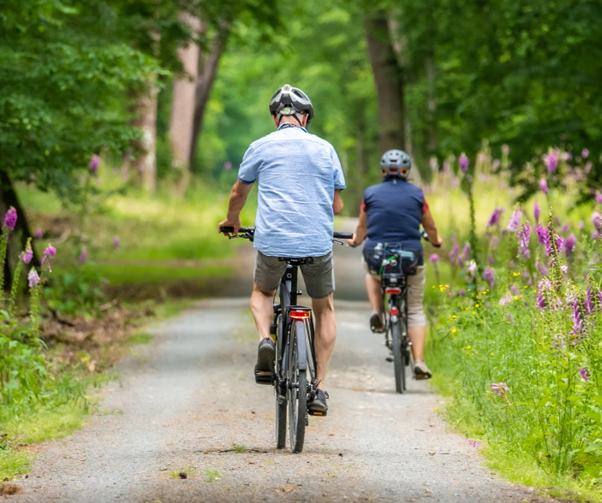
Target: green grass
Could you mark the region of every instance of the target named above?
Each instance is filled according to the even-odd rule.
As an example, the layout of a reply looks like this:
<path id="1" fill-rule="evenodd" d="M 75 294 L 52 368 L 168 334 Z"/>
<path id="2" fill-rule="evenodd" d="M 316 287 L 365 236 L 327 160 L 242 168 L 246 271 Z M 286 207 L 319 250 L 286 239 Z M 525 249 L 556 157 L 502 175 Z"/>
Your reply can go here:
<path id="1" fill-rule="evenodd" d="M 206 469 L 205 473 L 206 481 L 209 482 L 213 482 L 222 478 L 221 474 L 218 470 Z"/>
<path id="2" fill-rule="evenodd" d="M 103 276 L 108 279 L 111 285 L 115 286 L 131 284 L 136 284 L 141 285 L 146 284 L 169 283 L 175 283 L 183 281 L 193 281 L 200 282 L 212 278 L 226 278 L 231 277 L 234 273 L 234 268 L 227 266 L 195 267 L 175 267 L 163 266 L 159 264 L 156 266 L 136 266 L 135 264 L 126 266 L 102 266 L 101 271 Z"/>
<path id="3" fill-rule="evenodd" d="M 61 438 L 71 434 L 82 427 L 88 414 L 88 410 L 79 403 L 69 402 L 52 409 L 40 408 L 22 416 L 18 420 L 5 423 L 0 425 L 2 432 L 6 434 L 13 444 L 17 443 L 20 447 L 12 447 L 8 446 L 0 451 L 0 480 L 11 479 L 20 474 L 28 473 L 35 456 L 22 446 L 29 445 L 49 440 Z"/>
<path id="4" fill-rule="evenodd" d="M 127 340 L 128 344 L 137 345 L 144 345 L 149 344 L 153 341 L 154 337 L 153 335 L 148 334 L 140 333 L 142 334 L 137 334 L 130 336 Z"/>

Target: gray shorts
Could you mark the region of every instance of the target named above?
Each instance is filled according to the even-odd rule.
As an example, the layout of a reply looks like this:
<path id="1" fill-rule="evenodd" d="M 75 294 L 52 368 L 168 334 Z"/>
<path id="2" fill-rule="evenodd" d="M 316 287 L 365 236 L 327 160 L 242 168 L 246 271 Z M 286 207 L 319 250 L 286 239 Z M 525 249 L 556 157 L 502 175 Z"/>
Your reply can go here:
<path id="1" fill-rule="evenodd" d="M 314 257 L 312 263 L 307 263 L 300 266 L 301 271 L 304 279 L 308 295 L 314 299 L 321 299 L 327 297 L 335 291 L 335 284 L 332 251 L 328 254 L 321 257 Z M 286 269 L 287 263 L 281 260 L 277 257 L 267 256 L 258 251 L 256 261 L 254 275 L 254 281 L 260 289 L 266 292 L 271 292 L 276 290 Z"/>

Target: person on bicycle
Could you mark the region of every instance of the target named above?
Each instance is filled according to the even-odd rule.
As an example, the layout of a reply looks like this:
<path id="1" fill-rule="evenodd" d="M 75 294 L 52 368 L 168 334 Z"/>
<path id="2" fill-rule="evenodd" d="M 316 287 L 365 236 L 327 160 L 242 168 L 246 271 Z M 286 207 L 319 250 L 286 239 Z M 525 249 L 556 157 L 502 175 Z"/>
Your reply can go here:
<path id="1" fill-rule="evenodd" d="M 372 308 L 370 323 L 371 329 L 376 332 L 383 331 L 383 299 L 380 278 L 377 274 L 380 264 L 375 267 L 367 267 L 378 255 L 383 246 L 396 246 L 415 253 L 418 257 L 418 266 L 415 275 L 408 275 L 408 334 L 411 342 L 415 365 L 414 370 L 416 379 L 428 379 L 432 375 L 424 360 L 424 346 L 427 322 L 423 306 L 425 279 L 425 270 L 420 228 L 421 223 L 432 244 L 440 246 L 442 242 L 422 190 L 407 180 L 411 167 L 411 161 L 408 155 L 400 150 L 389 150 L 382 156 L 380 164 L 384 178 L 382 183 L 366 188 L 361 206 L 358 226 L 353 238 L 347 241 L 351 247 L 359 246 L 367 238 L 363 253 L 364 263 L 368 272 L 366 276 L 366 288 Z"/>
<path id="2" fill-rule="evenodd" d="M 314 116 L 313 104 L 301 89 L 285 85 L 274 93 L 268 106 L 277 130 L 252 143 L 245 154 L 230 196 L 227 217 L 218 227 L 226 226 L 233 227 L 235 235 L 241 226 L 240 214 L 254 183 L 258 181 L 258 203 L 254 243 L 257 253 L 254 275 L 254 285 L 250 303 L 260 340 L 255 372 L 273 372 L 275 345 L 269 334 L 273 318 L 273 298 L 288 263 L 278 258 L 313 258 L 312 262 L 301 266 L 307 292 L 311 298 L 316 323 L 315 336 L 315 353 L 317 364 L 318 391 L 315 399 L 307 405 L 313 411 L 326 413 L 328 396 L 324 389 L 326 373 L 336 339 L 336 327 L 333 303 L 333 293 L 335 288 L 332 249 L 334 216 L 344 208 L 340 192 L 346 188 L 343 171 L 337 155 L 330 143 L 307 131 L 307 127 Z"/>

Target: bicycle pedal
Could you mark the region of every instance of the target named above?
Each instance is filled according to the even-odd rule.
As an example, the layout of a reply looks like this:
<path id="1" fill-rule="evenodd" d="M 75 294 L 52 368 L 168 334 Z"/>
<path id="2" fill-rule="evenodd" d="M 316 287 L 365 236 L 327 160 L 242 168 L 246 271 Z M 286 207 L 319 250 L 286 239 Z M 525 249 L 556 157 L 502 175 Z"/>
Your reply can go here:
<path id="1" fill-rule="evenodd" d="M 378 329 L 374 327 L 371 326 L 371 331 L 374 333 L 379 333 L 377 334 L 384 333 L 387 331 L 384 328 Z"/>
<path id="2" fill-rule="evenodd" d="M 389 356 L 387 358 L 386 356 L 386 361 L 388 362 L 392 362 L 394 361 L 393 357 Z"/>
<path id="3" fill-rule="evenodd" d="M 255 374 L 255 380 L 257 384 L 268 385 L 272 385 L 274 382 L 274 374 L 271 372 L 260 371 L 256 371 Z"/>
<path id="4" fill-rule="evenodd" d="M 327 411 L 325 412 L 317 411 L 313 411 L 309 410 L 308 413 L 308 414 L 313 416 L 324 417 L 327 415 Z"/>

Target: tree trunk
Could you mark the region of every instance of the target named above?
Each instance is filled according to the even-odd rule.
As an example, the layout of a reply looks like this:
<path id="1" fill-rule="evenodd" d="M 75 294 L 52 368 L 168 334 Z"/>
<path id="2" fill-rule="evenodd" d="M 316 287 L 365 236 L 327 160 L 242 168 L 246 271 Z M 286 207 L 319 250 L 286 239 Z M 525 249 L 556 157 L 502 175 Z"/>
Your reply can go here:
<path id="1" fill-rule="evenodd" d="M 134 144 L 135 154 L 134 158 L 131 162 L 131 165 L 141 179 L 142 185 L 148 192 L 154 192 L 156 189 L 156 131 L 157 109 L 157 99 L 158 91 L 155 78 L 148 81 L 147 87 L 144 92 L 135 99 L 135 108 L 133 125 L 141 130 L 142 138 Z"/>
<path id="2" fill-rule="evenodd" d="M 224 23 L 215 35 L 212 41 L 209 53 L 203 62 L 203 55 L 199 54 L 198 76 L 196 85 L 194 115 L 192 134 L 192 142 L 188 164 L 191 171 L 194 171 L 199 138 L 203 123 L 204 115 L 212 87 L 215 80 L 220 59 L 226 45 L 230 30 L 230 25 Z"/>
<path id="3" fill-rule="evenodd" d="M 434 52 L 430 50 L 425 59 L 425 74 L 427 85 L 427 99 L 428 141 L 427 146 L 429 155 L 433 155 L 437 152 L 438 146 L 437 113 L 436 79 L 436 66 Z"/>
<path id="4" fill-rule="evenodd" d="M 369 14 L 365 22 L 369 58 L 372 68 L 377 91 L 378 109 L 379 148 L 381 154 L 391 149 L 405 149 L 404 119 L 403 78 L 403 72 L 397 61 L 389 32 L 387 14 L 383 11 L 378 11 L 373 14 Z"/>
<path id="5" fill-rule="evenodd" d="M 200 49 L 197 43 L 191 42 L 186 47 L 178 49 L 178 56 L 187 75 L 175 81 L 173 87 L 173 92 L 169 132 L 173 150 L 173 167 L 182 172 L 183 177 L 188 173 L 188 164 L 190 159 L 193 133 L 194 112 Z M 200 19 L 184 12 L 181 16 L 181 20 L 189 24 L 196 35 L 200 32 L 201 24 Z"/>

